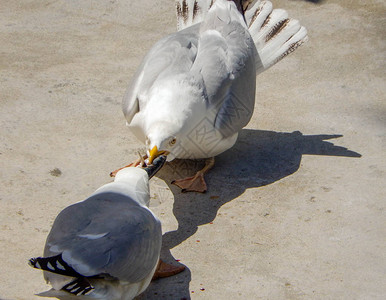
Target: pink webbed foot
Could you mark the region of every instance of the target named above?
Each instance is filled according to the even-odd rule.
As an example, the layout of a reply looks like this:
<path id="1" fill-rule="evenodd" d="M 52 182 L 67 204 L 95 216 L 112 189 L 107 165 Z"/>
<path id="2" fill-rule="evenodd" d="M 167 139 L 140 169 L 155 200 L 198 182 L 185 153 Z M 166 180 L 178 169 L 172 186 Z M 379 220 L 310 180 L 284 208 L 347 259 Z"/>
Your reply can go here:
<path id="1" fill-rule="evenodd" d="M 174 266 L 170 264 L 164 262 L 160 259 L 156 270 L 153 276 L 152 280 L 159 278 L 169 277 L 177 274 L 185 270 L 185 266 Z"/>
<path id="2" fill-rule="evenodd" d="M 176 185 L 182 189 L 181 191 L 184 192 L 196 192 L 205 193 L 207 190 L 207 186 L 205 181 L 204 176 L 214 165 L 214 157 L 207 159 L 204 168 L 196 173 L 197 174 L 192 177 L 190 177 L 182 179 L 171 181 L 173 182 L 171 183 Z"/>

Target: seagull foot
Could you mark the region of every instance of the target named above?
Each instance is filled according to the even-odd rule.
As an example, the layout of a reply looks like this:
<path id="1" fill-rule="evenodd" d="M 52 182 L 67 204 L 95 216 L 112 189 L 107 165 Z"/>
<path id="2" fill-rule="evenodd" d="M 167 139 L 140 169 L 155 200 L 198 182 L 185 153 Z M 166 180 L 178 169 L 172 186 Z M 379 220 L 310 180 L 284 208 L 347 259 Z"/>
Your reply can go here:
<path id="1" fill-rule="evenodd" d="M 118 172 L 123 169 L 129 167 L 136 167 L 140 165 L 141 167 L 145 165 L 145 161 L 143 160 L 147 159 L 147 155 L 143 156 L 141 156 L 138 152 L 139 157 L 138 159 L 128 165 L 125 166 L 111 172 L 110 173 L 110 177 L 115 177 Z"/>
<path id="2" fill-rule="evenodd" d="M 203 172 L 199 171 L 200 172 L 197 172 L 195 176 L 173 181 L 171 183 L 181 188 L 181 192 L 185 193 L 186 192 L 196 192 L 205 193 L 207 190 L 207 186 L 204 179 L 204 175 Z"/>
<path id="3" fill-rule="evenodd" d="M 168 264 L 164 262 L 160 259 L 156 270 L 153 276 L 152 280 L 154 280 L 158 278 L 162 278 L 172 276 L 177 274 L 185 270 L 185 266 L 174 266 L 170 264 Z"/>
<path id="4" fill-rule="evenodd" d="M 214 161 L 215 163 L 214 157 L 213 157 L 206 159 L 205 165 L 203 169 L 197 172 L 195 176 L 173 181 L 171 183 L 176 185 L 181 188 L 183 193 L 186 192 L 197 192 L 204 193 L 207 191 L 207 187 L 206 183 L 204 179 L 204 174 L 206 174 L 214 165 Z"/>

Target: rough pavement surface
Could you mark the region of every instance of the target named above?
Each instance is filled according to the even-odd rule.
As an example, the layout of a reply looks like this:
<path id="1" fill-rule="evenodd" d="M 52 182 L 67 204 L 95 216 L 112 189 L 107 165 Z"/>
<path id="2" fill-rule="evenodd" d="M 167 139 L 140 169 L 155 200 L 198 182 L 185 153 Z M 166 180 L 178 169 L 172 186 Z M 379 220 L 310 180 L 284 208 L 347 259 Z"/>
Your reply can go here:
<path id="1" fill-rule="evenodd" d="M 242 132 L 235 147 L 218 157 L 215 168 L 207 175 L 209 189 L 206 194 L 183 194 L 169 181 L 194 173 L 201 163 L 180 160 L 167 165 L 151 183 L 151 208 L 162 220 L 165 235 L 162 256 L 169 262 L 179 259 L 188 269 L 177 276 L 155 281 L 141 298 L 150 299 L 386 299 L 386 235 L 385 200 L 386 142 L 385 135 L 386 5 L 384 1 L 335 0 L 317 1 L 273 0 L 274 6 L 286 9 L 308 29 L 310 41 L 284 60 L 257 78 L 258 85 L 253 119 Z M 136 150 L 144 148 L 126 128 L 120 104 L 129 80 L 147 51 L 156 40 L 175 30 L 174 0 L 150 1 L 20 0 L 1 1 L 0 10 L 0 157 L 1 161 L 0 224 L 0 299 L 38 299 L 34 294 L 48 289 L 40 273 L 26 265 L 30 257 L 41 255 L 47 234 L 56 215 L 65 207 L 88 196 L 101 185 L 110 181 L 109 172 L 136 158 Z"/>

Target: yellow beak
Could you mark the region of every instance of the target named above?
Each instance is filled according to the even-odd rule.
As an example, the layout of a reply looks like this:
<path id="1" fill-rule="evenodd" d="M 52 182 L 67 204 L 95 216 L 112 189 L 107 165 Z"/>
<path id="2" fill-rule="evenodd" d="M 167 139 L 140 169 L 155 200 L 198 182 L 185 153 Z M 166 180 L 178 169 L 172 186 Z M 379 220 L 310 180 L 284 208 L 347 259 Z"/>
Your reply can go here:
<path id="1" fill-rule="evenodd" d="M 167 151 L 158 151 L 158 150 L 157 146 L 154 146 L 149 152 L 148 165 L 152 164 L 153 160 L 159 156 L 162 155 L 167 155 L 171 152 Z"/>

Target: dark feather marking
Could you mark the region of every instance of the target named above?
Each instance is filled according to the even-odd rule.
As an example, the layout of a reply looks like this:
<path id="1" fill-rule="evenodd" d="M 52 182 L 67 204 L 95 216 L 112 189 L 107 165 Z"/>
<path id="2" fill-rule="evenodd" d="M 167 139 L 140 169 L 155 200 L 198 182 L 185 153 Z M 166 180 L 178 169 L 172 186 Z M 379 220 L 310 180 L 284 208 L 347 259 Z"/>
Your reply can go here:
<path id="1" fill-rule="evenodd" d="M 266 19 L 263 23 L 261 27 L 262 28 L 263 28 L 268 24 L 271 19 L 271 15 L 268 15 Z"/>
<path id="2" fill-rule="evenodd" d="M 29 263 L 32 267 L 46 271 L 58 274 L 63 275 L 74 277 L 79 277 L 84 276 L 77 272 L 65 262 L 62 258 L 61 254 L 58 254 L 60 255 L 49 257 L 44 257 L 30 258 Z M 53 270 L 48 267 L 48 262 L 55 269 Z M 58 263 L 59 264 L 64 268 L 64 270 L 58 267 Z"/>
<path id="3" fill-rule="evenodd" d="M 278 34 L 286 27 L 290 20 L 289 19 L 285 19 L 278 22 L 271 30 L 267 35 L 265 39 L 265 42 L 267 42 Z"/>
<path id="4" fill-rule="evenodd" d="M 197 1 L 194 2 L 193 13 L 193 19 L 195 18 L 197 13 L 200 11 L 200 7 L 198 5 Z"/>
<path id="5" fill-rule="evenodd" d="M 179 2 L 176 2 L 176 4 L 177 16 L 180 17 L 182 16 L 182 11 L 181 6 Z"/>
<path id="6" fill-rule="evenodd" d="M 94 288 L 88 280 L 84 277 L 79 277 L 81 278 L 77 278 L 73 281 L 63 286 L 62 290 L 63 290 L 76 296 L 81 295 L 85 295 L 93 290 Z"/>
<path id="7" fill-rule="evenodd" d="M 250 28 L 251 26 L 254 22 L 260 13 L 262 9 L 262 7 L 259 7 L 255 12 L 251 19 L 249 26 Z"/>
<path id="8" fill-rule="evenodd" d="M 295 50 L 301 45 L 305 42 L 302 40 L 291 44 L 286 52 L 285 52 L 281 55 L 274 61 L 272 65 L 276 63 L 286 56 L 293 52 Z"/>
<path id="9" fill-rule="evenodd" d="M 188 11 L 189 13 L 187 2 L 186 4 L 186 0 L 183 0 L 182 5 L 182 15 L 185 23 L 187 22 L 188 16 Z"/>

